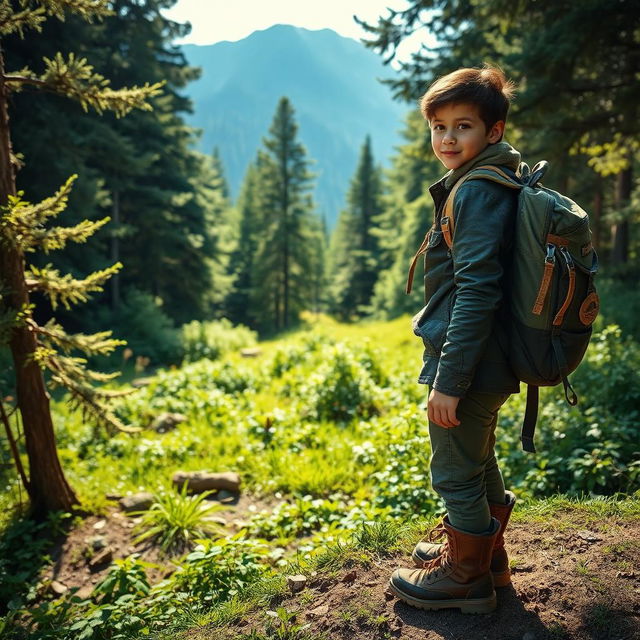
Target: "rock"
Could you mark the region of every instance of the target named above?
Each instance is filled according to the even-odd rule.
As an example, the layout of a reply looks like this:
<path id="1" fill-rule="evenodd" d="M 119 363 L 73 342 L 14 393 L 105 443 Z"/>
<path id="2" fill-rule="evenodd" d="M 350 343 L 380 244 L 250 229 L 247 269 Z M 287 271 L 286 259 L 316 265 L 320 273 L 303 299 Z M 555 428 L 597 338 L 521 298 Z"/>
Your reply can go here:
<path id="1" fill-rule="evenodd" d="M 68 591 L 68 587 L 62 583 L 54 580 L 50 584 L 50 589 L 53 594 L 59 596 L 64 595 Z"/>
<path id="2" fill-rule="evenodd" d="M 131 385 L 135 388 L 140 388 L 146 386 L 147 386 L 152 382 L 153 378 L 151 377 L 142 377 L 140 378 L 134 379 L 131 383 Z"/>
<path id="3" fill-rule="evenodd" d="M 327 615 L 329 611 L 329 606 L 325 604 L 317 607 L 307 612 L 307 616 L 318 618 Z"/>
<path id="4" fill-rule="evenodd" d="M 527 632 L 523 635 L 522 640 L 536 640 L 536 637 L 534 633 L 532 632 Z"/>
<path id="5" fill-rule="evenodd" d="M 74 595 L 82 600 L 86 600 L 90 599 L 93 592 L 93 587 L 90 585 L 84 585 L 73 594 Z"/>
<path id="6" fill-rule="evenodd" d="M 106 525 L 106 521 L 107 520 L 103 519 L 98 521 L 93 525 L 93 529 L 98 530 L 103 529 Z"/>
<path id="7" fill-rule="evenodd" d="M 210 490 L 223 490 L 236 493 L 240 492 L 240 478 L 239 474 L 232 472 L 213 473 L 204 471 L 184 472 L 186 471 L 178 471 L 173 475 L 172 482 L 180 490 L 186 481 L 189 492 L 196 493 L 200 493 Z"/>
<path id="8" fill-rule="evenodd" d="M 242 357 L 247 358 L 251 358 L 256 357 L 261 354 L 261 347 L 249 347 L 243 348 L 240 352 Z"/>
<path id="9" fill-rule="evenodd" d="M 107 547 L 93 557 L 89 562 L 89 566 L 91 571 L 99 570 L 102 566 L 111 562 L 113 557 L 113 552 L 111 548 Z"/>
<path id="10" fill-rule="evenodd" d="M 290 575 L 286 577 L 287 581 L 287 585 L 292 593 L 297 593 L 303 590 L 307 583 L 307 577 L 303 575 Z"/>
<path id="11" fill-rule="evenodd" d="M 580 530 L 582 531 L 578 531 L 576 535 L 582 539 L 588 542 L 594 542 L 602 540 L 602 538 L 596 534 L 590 531 L 584 530 Z"/>
<path id="12" fill-rule="evenodd" d="M 159 433 L 164 433 L 169 431 L 175 429 L 177 425 L 187 420 L 187 417 L 179 413 L 164 412 L 157 416 L 149 426 L 149 429 L 155 430 Z"/>
<path id="13" fill-rule="evenodd" d="M 120 507 L 126 512 L 144 511 L 150 508 L 154 500 L 153 494 L 146 492 L 140 492 L 135 494 L 123 497 L 119 502 Z"/>
<path id="14" fill-rule="evenodd" d="M 342 578 L 342 582 L 345 583 L 350 583 L 354 582 L 357 576 L 357 572 L 355 570 L 351 570 Z"/>
<path id="15" fill-rule="evenodd" d="M 90 546 L 93 551 L 99 551 L 103 549 L 107 546 L 107 540 L 105 536 L 97 535 L 86 539 L 87 544 Z"/>

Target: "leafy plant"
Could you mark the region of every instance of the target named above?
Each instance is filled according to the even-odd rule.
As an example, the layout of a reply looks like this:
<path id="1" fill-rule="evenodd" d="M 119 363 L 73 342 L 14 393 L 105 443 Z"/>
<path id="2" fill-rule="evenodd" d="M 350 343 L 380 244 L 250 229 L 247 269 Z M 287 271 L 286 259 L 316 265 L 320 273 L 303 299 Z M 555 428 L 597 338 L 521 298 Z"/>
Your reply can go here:
<path id="1" fill-rule="evenodd" d="M 183 592 L 206 603 L 224 601 L 238 594 L 255 582 L 268 569 L 262 560 L 266 550 L 263 543 L 256 540 L 244 540 L 237 535 L 232 537 L 216 540 L 201 540 L 194 550 L 185 558 L 178 571 L 174 573 L 167 585 L 173 592 Z"/>
<path id="2" fill-rule="evenodd" d="M 153 504 L 148 510 L 135 513 L 143 518 L 138 527 L 144 531 L 135 540 L 135 544 L 150 539 L 158 543 L 164 552 L 171 554 L 181 552 L 193 545 L 196 539 L 207 537 L 221 532 L 220 526 L 207 518 L 211 513 L 225 509 L 224 505 L 216 504 L 203 504 L 212 491 L 208 491 L 195 496 L 188 496 L 187 491 L 187 481 L 179 493 L 167 492 L 155 495 Z"/>
<path id="3" fill-rule="evenodd" d="M 220 320 L 205 322 L 193 321 L 182 326 L 181 333 L 185 362 L 192 362 L 204 358 L 214 360 L 220 358 L 223 354 L 256 344 L 256 333 L 243 325 L 233 326 L 229 319 L 224 318 Z"/>
<path id="4" fill-rule="evenodd" d="M 124 559 L 116 559 L 105 578 L 94 588 L 94 594 L 100 596 L 102 604 L 112 603 L 125 595 L 131 595 L 138 597 L 149 594 L 150 586 L 146 574 L 145 567 L 151 567 L 150 563 L 142 562 L 135 554 Z"/>

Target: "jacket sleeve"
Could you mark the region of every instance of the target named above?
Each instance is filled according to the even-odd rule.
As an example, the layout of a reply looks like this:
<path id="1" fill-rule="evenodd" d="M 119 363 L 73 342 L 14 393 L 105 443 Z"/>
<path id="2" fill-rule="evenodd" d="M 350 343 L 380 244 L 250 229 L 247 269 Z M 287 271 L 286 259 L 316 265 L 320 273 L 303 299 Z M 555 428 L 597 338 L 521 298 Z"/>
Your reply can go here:
<path id="1" fill-rule="evenodd" d="M 454 202 L 454 232 L 452 250 L 455 292 L 451 317 L 433 386 L 437 390 L 449 396 L 463 397 L 471 384 L 476 367 L 485 350 L 487 342 L 492 330 L 496 311 L 502 302 L 503 258 L 515 212 L 516 200 L 513 193 L 505 187 L 483 180 L 472 180 L 460 187 Z"/>

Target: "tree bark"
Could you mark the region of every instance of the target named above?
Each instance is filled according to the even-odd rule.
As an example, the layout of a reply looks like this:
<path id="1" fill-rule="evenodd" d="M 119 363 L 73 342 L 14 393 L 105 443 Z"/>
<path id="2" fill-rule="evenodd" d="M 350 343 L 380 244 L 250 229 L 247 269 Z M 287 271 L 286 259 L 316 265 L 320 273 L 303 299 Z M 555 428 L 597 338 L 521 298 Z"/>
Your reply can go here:
<path id="1" fill-rule="evenodd" d="M 28 490 L 33 514 L 40 517 L 49 511 L 58 510 L 70 511 L 79 501 L 65 478 L 58 457 L 55 440 L 54 429 L 49 406 L 49 398 L 40 366 L 32 359 L 37 347 L 36 337 L 30 325 L 21 325 L 12 331 L 9 345 L 12 353 L 16 374 L 17 402 L 22 418 L 30 475 Z M 9 230 L 0 239 L 0 271 L 3 286 L 7 291 L 8 307 L 15 309 L 26 309 L 29 301 L 24 274 L 25 263 L 23 253 L 16 239 L 8 236 Z M 8 111 L 8 88 L 4 81 L 4 61 L 0 50 L 0 206 L 6 206 L 9 197 L 16 194 L 14 166 L 11 161 L 11 144 Z"/>
<path id="2" fill-rule="evenodd" d="M 611 260 L 613 265 L 622 265 L 627 263 L 629 250 L 629 224 L 628 220 L 623 220 L 613 225 L 612 230 L 612 251 Z M 632 189 L 632 170 L 631 165 L 622 171 L 617 175 L 616 192 L 616 206 L 620 209 L 624 208 L 630 201 Z"/>

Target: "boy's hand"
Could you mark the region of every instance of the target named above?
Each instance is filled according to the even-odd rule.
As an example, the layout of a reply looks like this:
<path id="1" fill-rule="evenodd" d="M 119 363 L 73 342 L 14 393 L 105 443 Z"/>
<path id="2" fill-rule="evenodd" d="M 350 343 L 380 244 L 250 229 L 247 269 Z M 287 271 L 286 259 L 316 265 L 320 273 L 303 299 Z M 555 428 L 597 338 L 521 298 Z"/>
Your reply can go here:
<path id="1" fill-rule="evenodd" d="M 459 425 L 460 423 L 456 416 L 456 411 L 460 398 L 446 395 L 432 388 L 429 396 L 428 403 L 428 417 L 430 421 L 444 428 L 451 428 Z"/>

